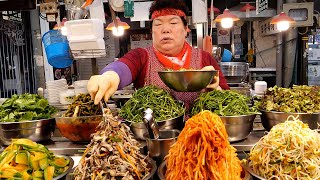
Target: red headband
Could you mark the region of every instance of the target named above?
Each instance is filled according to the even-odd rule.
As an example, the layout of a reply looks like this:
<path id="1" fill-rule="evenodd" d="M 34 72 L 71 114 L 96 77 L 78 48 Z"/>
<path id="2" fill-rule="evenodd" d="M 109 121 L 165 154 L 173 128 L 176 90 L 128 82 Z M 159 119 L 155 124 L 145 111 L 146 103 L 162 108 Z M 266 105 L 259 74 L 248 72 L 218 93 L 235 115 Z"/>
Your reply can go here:
<path id="1" fill-rule="evenodd" d="M 151 16 L 151 19 L 154 20 L 156 18 L 160 16 L 172 15 L 176 15 L 184 18 L 185 20 L 186 18 L 186 14 L 181 10 L 170 8 L 167 8 L 159 10 L 153 12 Z"/>

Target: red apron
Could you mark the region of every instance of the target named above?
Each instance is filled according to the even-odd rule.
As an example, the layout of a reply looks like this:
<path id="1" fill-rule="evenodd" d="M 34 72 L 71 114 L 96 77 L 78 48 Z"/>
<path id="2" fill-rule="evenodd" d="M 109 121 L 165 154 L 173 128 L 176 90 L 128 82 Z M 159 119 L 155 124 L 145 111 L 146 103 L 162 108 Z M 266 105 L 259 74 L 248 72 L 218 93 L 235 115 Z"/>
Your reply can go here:
<path id="1" fill-rule="evenodd" d="M 199 92 L 177 92 L 173 90 L 172 90 L 165 85 L 160 78 L 157 72 L 165 70 L 164 66 L 162 65 L 156 56 L 154 52 L 153 47 L 148 47 L 150 48 L 146 48 L 146 49 L 148 53 L 148 61 L 145 79 L 145 86 L 149 85 L 153 85 L 161 88 L 166 90 L 176 99 L 184 102 L 186 107 L 187 113 L 191 107 L 192 106 L 195 99 L 199 96 Z M 200 49 L 192 48 L 191 60 L 190 64 L 190 68 L 195 69 L 201 69 L 201 61 L 202 57 Z"/>

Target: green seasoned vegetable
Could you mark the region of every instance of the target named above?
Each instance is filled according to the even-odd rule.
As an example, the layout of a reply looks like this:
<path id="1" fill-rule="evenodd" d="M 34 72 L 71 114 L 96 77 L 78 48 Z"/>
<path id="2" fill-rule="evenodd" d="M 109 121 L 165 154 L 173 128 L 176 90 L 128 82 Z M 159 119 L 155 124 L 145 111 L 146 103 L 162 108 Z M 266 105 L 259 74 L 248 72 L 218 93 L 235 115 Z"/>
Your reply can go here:
<path id="1" fill-rule="evenodd" d="M 129 99 L 120 110 L 119 116 L 130 122 L 142 122 L 144 114 L 144 112 L 147 108 L 151 108 L 153 110 L 154 120 L 158 121 L 170 119 L 184 114 L 185 110 L 182 104 L 181 104 L 170 96 L 168 92 L 160 88 L 153 86 L 145 86 L 134 93 L 132 98 Z"/>
<path id="2" fill-rule="evenodd" d="M 209 110 L 219 115 L 220 116 L 228 116 L 245 115 L 256 114 L 257 110 L 254 108 L 250 108 L 247 103 L 251 100 L 247 97 L 243 95 L 233 91 L 227 90 L 214 90 L 206 93 L 202 93 L 196 101 L 192 109 L 191 114 L 191 115 L 195 115 L 203 110 Z"/>
<path id="3" fill-rule="evenodd" d="M 20 95 L 13 95 L 11 98 L 6 100 L 0 107 L 0 122 L 16 122 L 30 120 L 46 119 L 51 118 L 51 115 L 56 112 L 56 109 L 52 106 L 50 106 L 47 100 L 40 96 L 36 94 L 24 94 Z"/>
<path id="4" fill-rule="evenodd" d="M 72 104 L 69 105 L 67 111 L 64 115 L 64 117 L 72 117 L 87 116 L 102 115 L 102 111 L 99 105 L 94 105 L 94 102 L 89 94 L 81 94 L 79 95 L 74 97 L 73 100 Z"/>
<path id="5" fill-rule="evenodd" d="M 288 112 L 296 113 L 294 112 L 309 113 L 313 113 L 320 112 L 320 86 L 305 86 L 307 85 L 297 86 L 295 85 L 291 88 L 283 88 L 275 86 L 271 88 L 268 88 L 261 100 L 260 105 L 260 110 L 272 111 L 285 112 L 290 113 Z"/>

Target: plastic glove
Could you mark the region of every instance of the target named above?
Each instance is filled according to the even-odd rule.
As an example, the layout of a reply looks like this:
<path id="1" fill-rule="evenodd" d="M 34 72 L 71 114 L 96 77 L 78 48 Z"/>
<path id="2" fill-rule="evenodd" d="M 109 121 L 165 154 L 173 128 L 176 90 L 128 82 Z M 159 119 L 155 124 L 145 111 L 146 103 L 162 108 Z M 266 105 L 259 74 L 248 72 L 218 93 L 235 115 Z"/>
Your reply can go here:
<path id="1" fill-rule="evenodd" d="M 215 89 L 219 90 L 223 89 L 219 86 L 219 74 L 216 76 L 214 76 L 213 83 L 208 85 L 206 88 L 209 89 Z M 202 71 L 206 71 L 215 70 L 213 66 L 206 66 L 201 69 Z"/>
<path id="2" fill-rule="evenodd" d="M 92 99 L 96 105 L 100 102 L 103 97 L 105 101 L 109 101 L 108 100 L 115 92 L 117 90 L 120 83 L 120 78 L 118 74 L 116 72 L 112 71 L 108 71 L 101 75 L 95 75 L 91 77 L 87 85 L 87 88 L 90 95 Z"/>

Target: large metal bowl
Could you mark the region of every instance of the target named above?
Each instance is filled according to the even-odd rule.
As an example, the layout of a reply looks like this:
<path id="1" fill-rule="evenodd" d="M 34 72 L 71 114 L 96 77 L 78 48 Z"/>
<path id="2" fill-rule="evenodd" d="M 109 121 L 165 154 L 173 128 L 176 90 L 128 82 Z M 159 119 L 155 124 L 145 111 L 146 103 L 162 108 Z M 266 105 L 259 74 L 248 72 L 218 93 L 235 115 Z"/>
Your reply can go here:
<path id="1" fill-rule="evenodd" d="M 298 119 L 307 124 L 308 124 L 309 128 L 312 129 L 318 129 L 318 122 L 320 125 L 320 113 L 310 113 L 312 114 L 306 113 L 290 113 L 271 111 L 264 111 L 262 110 L 260 115 L 263 127 L 268 131 L 275 125 L 285 122 L 289 116 L 293 115 L 295 117 L 299 116 Z"/>
<path id="2" fill-rule="evenodd" d="M 169 88 L 179 92 L 194 92 L 199 91 L 203 89 L 214 80 L 214 76 L 218 76 L 218 70 L 205 71 L 197 70 L 186 70 L 184 71 L 159 71 L 158 73 L 161 79 Z"/>
<path id="3" fill-rule="evenodd" d="M 253 123 L 256 116 L 256 114 L 251 114 L 253 115 L 249 115 L 231 116 L 220 116 L 220 117 L 224 124 L 226 128 L 227 134 L 228 132 L 228 140 L 231 142 L 239 141 L 244 139 L 248 137 L 250 134 L 253 128 Z"/>
<path id="4" fill-rule="evenodd" d="M 28 121 L 18 122 L 4 122 L 0 123 L 0 140 L 3 145 L 10 145 L 12 139 L 25 138 L 29 139 L 36 142 L 40 142 L 48 140 L 51 138 L 54 132 L 56 123 L 54 118 L 49 119 L 33 120 Z"/>
<path id="5" fill-rule="evenodd" d="M 157 173 L 160 180 L 166 180 L 165 175 L 167 169 L 166 166 L 166 161 L 164 161 L 158 168 L 158 169 Z M 241 179 L 244 180 L 251 180 L 251 177 L 249 173 L 244 169 L 243 168 L 243 173 L 241 173 Z"/>
<path id="6" fill-rule="evenodd" d="M 174 129 L 182 130 L 184 126 L 184 114 L 177 117 L 166 120 L 156 122 L 160 130 L 164 130 L 169 129 L 167 130 Z M 130 127 L 131 130 L 137 139 L 145 140 L 145 138 L 143 135 L 148 132 L 148 131 L 143 122 L 133 122 L 125 121 Z"/>

